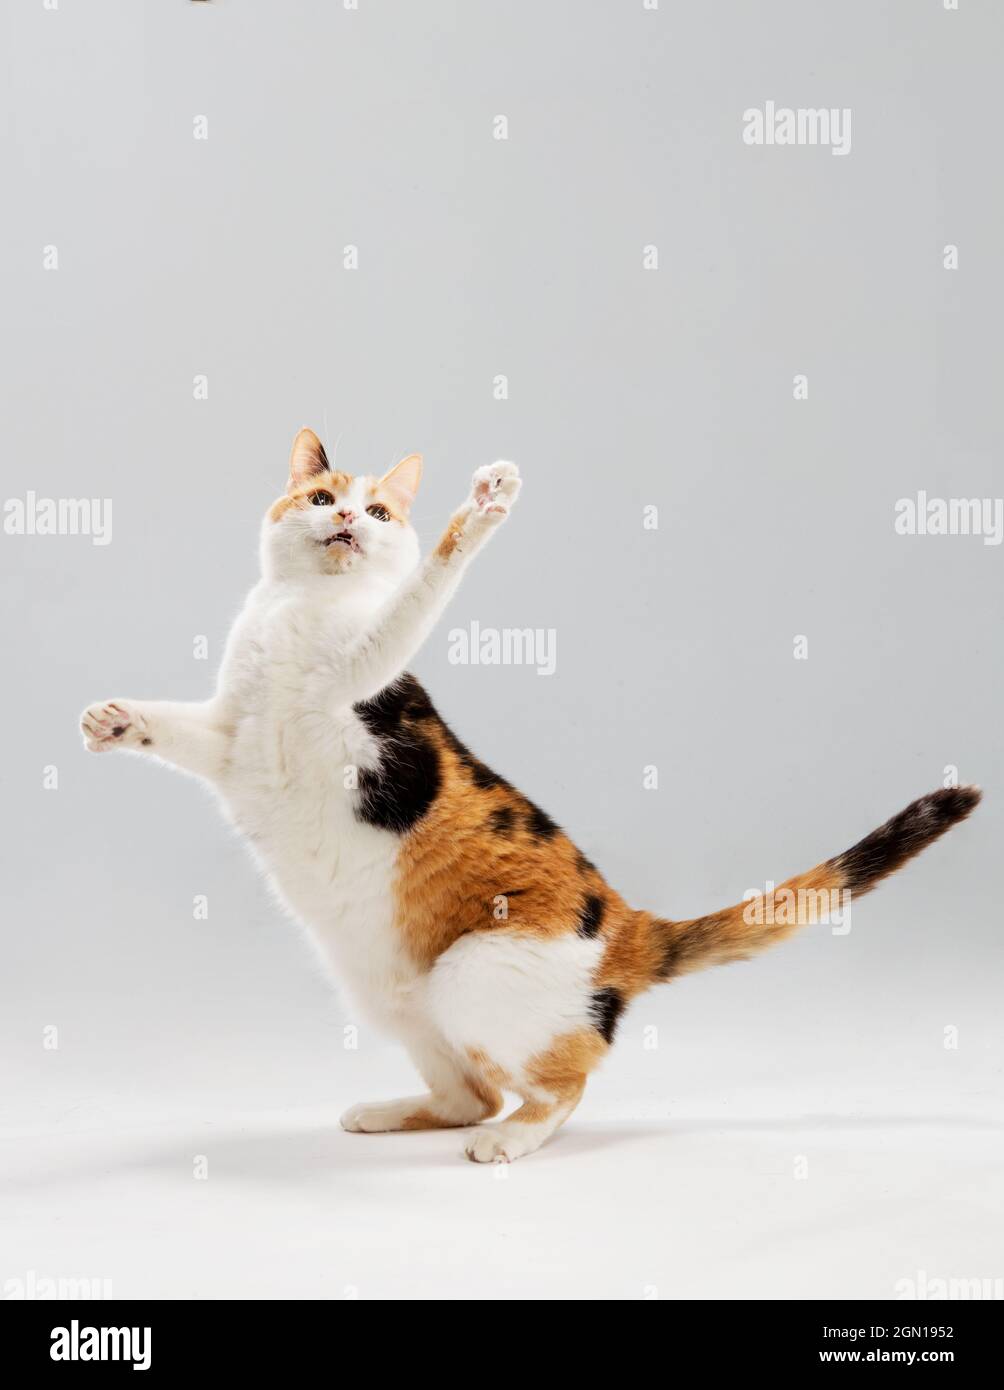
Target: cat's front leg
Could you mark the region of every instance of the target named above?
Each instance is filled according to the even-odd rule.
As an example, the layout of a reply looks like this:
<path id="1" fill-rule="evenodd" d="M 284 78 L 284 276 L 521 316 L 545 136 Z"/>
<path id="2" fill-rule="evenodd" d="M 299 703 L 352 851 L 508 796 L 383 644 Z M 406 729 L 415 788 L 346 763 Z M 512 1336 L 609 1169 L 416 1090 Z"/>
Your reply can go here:
<path id="1" fill-rule="evenodd" d="M 484 544 L 499 525 L 506 520 L 520 490 L 521 482 L 516 465 L 505 460 L 477 469 L 472 480 L 471 494 L 451 519 L 431 558 L 443 563 L 467 560 Z"/>
<path id="2" fill-rule="evenodd" d="M 470 495 L 450 521 L 436 548 L 392 597 L 361 644 L 345 664 L 344 691 L 352 701 L 370 699 L 400 676 L 419 650 L 455 592 L 468 563 L 507 518 L 522 486 L 516 464 L 500 461 L 480 468 L 474 473 Z"/>
<path id="3" fill-rule="evenodd" d="M 182 770 L 213 781 L 219 778 L 226 764 L 229 739 L 211 704 L 117 699 L 94 703 L 83 712 L 80 722 L 86 749 L 97 753 L 119 749 L 151 754 Z"/>

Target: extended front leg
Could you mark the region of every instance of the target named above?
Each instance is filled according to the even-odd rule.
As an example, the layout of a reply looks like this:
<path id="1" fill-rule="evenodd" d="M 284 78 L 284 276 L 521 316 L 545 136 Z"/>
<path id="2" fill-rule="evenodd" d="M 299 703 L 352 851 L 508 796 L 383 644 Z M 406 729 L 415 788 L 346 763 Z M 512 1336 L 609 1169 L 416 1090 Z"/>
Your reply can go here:
<path id="1" fill-rule="evenodd" d="M 456 589 L 468 563 L 510 513 L 521 485 L 517 467 L 509 462 L 500 461 L 478 469 L 474 474 L 470 496 L 452 518 L 434 551 L 388 603 L 359 647 L 349 657 L 345 671 L 346 694 L 354 701 L 370 699 L 404 672 L 438 620 Z"/>
<path id="2" fill-rule="evenodd" d="M 228 737 L 211 704 L 120 699 L 92 704 L 81 716 L 81 728 L 87 750 L 97 752 L 124 749 L 153 755 L 182 770 L 211 781 L 218 780 L 225 766 L 228 752 Z"/>

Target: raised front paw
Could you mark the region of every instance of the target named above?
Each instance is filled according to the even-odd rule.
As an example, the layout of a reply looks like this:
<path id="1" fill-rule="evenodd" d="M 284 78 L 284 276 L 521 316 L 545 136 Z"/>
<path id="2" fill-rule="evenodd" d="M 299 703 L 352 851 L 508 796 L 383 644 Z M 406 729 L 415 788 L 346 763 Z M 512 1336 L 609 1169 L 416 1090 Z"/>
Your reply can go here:
<path id="1" fill-rule="evenodd" d="M 474 516 L 481 517 L 490 524 L 496 525 L 505 520 L 515 502 L 521 487 L 521 481 L 517 467 L 513 462 L 498 461 L 478 468 L 473 475 L 470 502 Z"/>
<path id="2" fill-rule="evenodd" d="M 96 703 L 88 707 L 81 716 L 80 725 L 86 748 L 92 752 L 102 752 L 118 747 L 132 747 L 148 745 L 153 741 L 149 738 L 147 721 L 134 703 L 121 700 Z"/>
<path id="3" fill-rule="evenodd" d="M 472 554 L 507 517 L 519 493 L 521 482 L 516 465 L 505 460 L 481 467 L 474 472 L 470 496 L 453 517 L 437 548 L 436 554 L 443 562 Z"/>

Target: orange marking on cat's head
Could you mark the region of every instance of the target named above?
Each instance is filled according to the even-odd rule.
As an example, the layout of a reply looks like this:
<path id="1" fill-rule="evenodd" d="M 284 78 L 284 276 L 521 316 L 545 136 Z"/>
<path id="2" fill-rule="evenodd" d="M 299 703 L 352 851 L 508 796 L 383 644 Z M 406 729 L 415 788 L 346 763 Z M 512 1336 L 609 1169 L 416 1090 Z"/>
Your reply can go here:
<path id="1" fill-rule="evenodd" d="M 337 499 L 339 495 L 347 491 L 353 481 L 352 475 L 338 471 L 328 470 L 310 477 L 307 481 L 295 484 L 291 477 L 286 493 L 275 501 L 267 514 L 270 521 L 277 522 L 292 508 L 311 506 L 310 496 L 318 491 L 326 491 Z"/>
<path id="2" fill-rule="evenodd" d="M 314 431 L 303 427 L 294 438 L 289 461 L 289 476 L 285 494 L 276 501 L 269 510 L 268 519 L 277 523 L 293 507 L 309 506 L 311 494 L 321 490 L 331 493 L 336 500 L 356 482 L 355 476 L 331 468 L 323 445 Z M 365 506 L 378 505 L 385 509 L 389 519 L 404 526 L 422 476 L 422 455 L 410 454 L 390 469 L 382 477 L 366 476 L 361 479 L 364 486 Z"/>
<path id="3" fill-rule="evenodd" d="M 369 476 L 366 480 L 367 486 L 367 505 L 378 504 L 386 509 L 392 520 L 400 524 L 405 524 L 407 520 L 407 511 L 400 506 L 398 498 L 396 494 L 382 486 L 382 481 Z"/>

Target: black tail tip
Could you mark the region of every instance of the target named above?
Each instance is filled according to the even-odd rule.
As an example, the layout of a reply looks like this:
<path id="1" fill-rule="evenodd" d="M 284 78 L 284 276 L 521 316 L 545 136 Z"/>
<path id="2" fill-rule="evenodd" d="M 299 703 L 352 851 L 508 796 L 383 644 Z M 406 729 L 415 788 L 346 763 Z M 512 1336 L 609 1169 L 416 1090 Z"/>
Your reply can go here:
<path id="1" fill-rule="evenodd" d="M 943 821 L 946 828 L 969 815 L 982 800 L 983 793 L 980 787 L 973 785 L 940 789 L 922 798 L 915 804 L 919 807 L 926 803 L 930 803 L 935 816 Z"/>
<path id="2" fill-rule="evenodd" d="M 982 799 L 981 789 L 974 786 L 940 788 L 918 799 L 833 862 L 845 886 L 855 892 L 864 892 L 910 859 L 971 813 Z"/>

